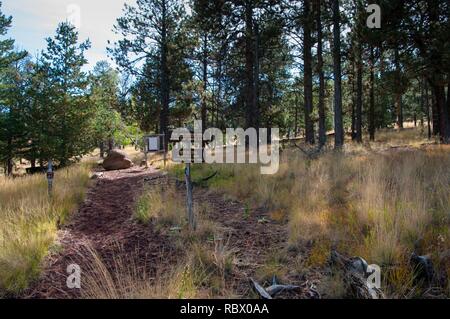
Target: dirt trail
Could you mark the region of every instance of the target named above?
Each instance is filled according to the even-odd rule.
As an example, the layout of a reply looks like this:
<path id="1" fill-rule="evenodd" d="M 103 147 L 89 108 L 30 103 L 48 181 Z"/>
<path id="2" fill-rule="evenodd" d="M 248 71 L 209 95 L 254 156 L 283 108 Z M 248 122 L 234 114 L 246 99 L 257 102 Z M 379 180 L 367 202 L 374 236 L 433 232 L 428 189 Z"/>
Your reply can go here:
<path id="1" fill-rule="evenodd" d="M 195 201 L 199 203 L 207 202 L 210 207 L 208 218 L 224 229 L 225 241 L 229 240 L 229 247 L 236 250 L 237 263 L 234 273 L 234 280 L 233 289 L 238 296 L 254 298 L 258 297 L 253 291 L 252 286 L 249 282 L 249 278 L 258 278 L 258 273 L 269 264 L 278 269 L 277 273 L 283 273 L 283 278 L 277 278 L 278 281 L 285 280 L 284 284 L 291 284 L 301 286 L 298 291 L 280 294 L 279 298 L 313 298 L 317 297 L 315 290 L 314 280 L 308 281 L 298 270 L 297 264 L 303 257 L 296 251 L 287 250 L 288 241 L 287 227 L 285 222 L 275 222 L 264 208 L 250 209 L 238 202 L 224 198 L 222 194 L 214 193 L 205 189 L 197 188 L 194 192 Z M 266 282 L 260 282 L 261 285 L 272 285 L 272 278 L 268 278 Z"/>
<path id="2" fill-rule="evenodd" d="M 68 289 L 66 284 L 68 264 L 78 264 L 83 269 L 89 269 L 91 261 L 86 258 L 89 254 L 86 250 L 87 246 L 92 247 L 107 265 L 112 265 L 117 258 L 127 259 L 133 253 L 133 262 L 148 273 L 175 266 L 184 252 L 177 251 L 170 238 L 162 232 L 155 231 L 152 225 L 146 226 L 137 223 L 132 217 L 136 197 L 140 195 L 145 182 L 148 187 L 155 187 L 155 184 L 143 181 L 157 177 L 161 174 L 153 169 L 146 170 L 138 168 L 133 168 L 128 170 L 108 172 L 92 186 L 88 192 L 85 200 L 66 226 L 59 233 L 60 251 L 51 255 L 41 277 L 25 296 L 29 298 L 78 298 L 82 296 L 78 289 Z M 212 192 L 202 188 L 194 188 L 194 204 L 206 203 L 209 207 L 208 219 L 216 223 L 225 233 L 230 246 L 236 251 L 237 261 L 231 284 L 234 292 L 241 297 L 255 297 L 249 282 L 249 277 L 255 277 L 259 269 L 278 253 L 287 247 L 286 225 L 272 221 L 267 213 L 262 209 L 254 209 L 247 212 L 241 203 L 225 199 L 223 195 Z M 296 268 L 292 267 L 286 274 L 290 284 L 303 285 L 303 290 L 286 297 L 303 298 L 315 297 L 311 294 L 311 283 L 299 276 Z M 286 265 L 294 266 L 299 253 L 283 250 Z"/>
<path id="3" fill-rule="evenodd" d="M 67 274 L 67 266 L 71 264 L 79 264 L 82 270 L 90 267 L 86 265 L 87 246 L 92 247 L 106 263 L 113 263 L 114 259 L 125 253 L 135 253 L 141 267 L 154 268 L 162 262 L 170 263 L 176 261 L 174 248 L 170 246 L 170 242 L 162 234 L 155 232 L 151 226 L 144 226 L 137 223 L 132 219 L 133 210 L 135 199 L 141 192 L 145 177 L 156 176 L 160 174 L 153 169 L 147 170 L 136 168 L 120 171 L 104 172 L 104 176 L 95 183 L 88 192 L 85 200 L 66 226 L 59 233 L 60 251 L 49 258 L 47 266 L 38 282 L 27 293 L 28 298 L 76 298 L 81 296 L 78 289 L 68 289 L 66 284 Z"/>

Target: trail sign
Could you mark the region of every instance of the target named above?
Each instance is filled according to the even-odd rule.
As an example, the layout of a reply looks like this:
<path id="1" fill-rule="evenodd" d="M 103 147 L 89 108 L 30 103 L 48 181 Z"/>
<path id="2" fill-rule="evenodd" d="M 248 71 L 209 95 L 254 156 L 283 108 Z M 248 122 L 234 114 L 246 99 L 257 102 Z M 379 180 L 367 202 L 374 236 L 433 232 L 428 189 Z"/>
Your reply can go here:
<path id="1" fill-rule="evenodd" d="M 160 141 L 160 137 L 158 136 L 151 136 L 147 138 L 147 150 L 150 152 L 156 152 L 161 151 Z"/>
<path id="2" fill-rule="evenodd" d="M 164 168 L 166 165 L 166 157 L 167 153 L 166 144 L 166 138 L 165 134 L 160 134 L 156 135 L 144 136 L 144 142 L 145 164 L 147 168 L 148 166 L 148 153 L 163 153 L 164 157 Z"/>

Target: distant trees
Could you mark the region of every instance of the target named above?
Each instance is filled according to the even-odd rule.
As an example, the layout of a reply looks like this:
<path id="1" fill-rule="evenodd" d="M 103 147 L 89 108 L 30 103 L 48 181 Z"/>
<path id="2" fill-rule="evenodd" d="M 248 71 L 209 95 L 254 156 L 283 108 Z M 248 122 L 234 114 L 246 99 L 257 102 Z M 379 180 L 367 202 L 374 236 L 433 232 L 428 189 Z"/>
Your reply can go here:
<path id="1" fill-rule="evenodd" d="M 61 167 L 91 151 L 102 142 L 116 137 L 119 130 L 123 131 L 123 124 L 118 111 L 120 102 L 118 95 L 118 74 L 110 68 L 107 63 L 101 62 L 95 67 L 91 76 L 83 69 L 87 63 L 84 54 L 90 46 L 89 41 L 79 43 L 75 27 L 67 23 L 60 23 L 57 29 L 55 36 L 47 39 L 47 49 L 34 61 L 24 52 L 14 52 L 12 39 L 1 42 L 0 95 L 0 162 L 4 164 L 8 175 L 12 174 L 14 160 L 21 159 L 29 160 L 33 169 L 37 165 L 44 166 L 48 160 L 53 160 Z M 0 22 L 3 35 L 12 20 L 1 15 Z"/>
<path id="2" fill-rule="evenodd" d="M 137 0 L 135 6 L 125 5 L 124 15 L 118 19 L 115 28 L 115 32 L 125 36 L 109 48 L 110 53 L 122 71 L 135 77 L 137 86 L 134 92 L 138 92 L 138 103 L 144 103 L 148 108 L 152 108 L 159 118 L 159 122 L 157 126 L 159 133 L 168 135 L 172 108 L 180 107 L 179 98 L 184 102 L 184 96 L 179 95 L 183 89 L 183 85 L 191 79 L 190 69 L 187 64 L 188 51 L 191 47 L 186 30 L 186 21 L 183 3 L 177 0 Z"/>
<path id="3" fill-rule="evenodd" d="M 336 149 L 344 145 L 346 132 L 351 132 L 355 141 L 362 142 L 367 132 L 371 141 L 375 140 L 377 129 L 396 126 L 401 128 L 406 121 L 428 123 L 430 135 L 439 136 L 443 143 L 450 143 L 449 87 L 450 73 L 449 2 L 435 0 L 427 1 L 383 0 L 374 1 L 381 7 L 382 29 L 370 29 L 366 24 L 368 0 L 221 0 L 215 1 L 193 0 L 188 3 L 180 0 L 137 0 L 134 5 L 125 5 L 123 16 L 118 18 L 114 31 L 122 37 L 107 49 L 119 70 L 114 70 L 105 62 L 99 62 L 89 74 L 84 52 L 89 48 L 89 42 L 80 43 L 75 28 L 67 23 L 59 24 L 55 37 L 47 39 L 47 49 L 33 60 L 24 52 L 15 52 L 13 40 L 8 39 L 0 41 L 0 161 L 8 173 L 12 173 L 14 159 L 27 158 L 34 167 L 52 159 L 64 165 L 100 145 L 103 150 L 115 141 L 134 138 L 139 130 L 169 134 L 171 128 L 192 124 L 194 119 L 202 119 L 205 127 L 279 127 L 284 135 L 302 135 L 307 143 L 325 146 L 328 132 L 334 131 Z M 11 18 L 0 14 L 0 34 L 5 35 L 11 24 Z"/>
<path id="4" fill-rule="evenodd" d="M 13 159 L 18 156 L 24 143 L 24 124 L 21 110 L 24 104 L 24 97 L 21 91 L 22 85 L 25 80 L 23 77 L 23 65 L 18 62 L 26 56 L 26 52 L 16 52 L 14 49 L 14 40 L 10 39 L 0 40 L 0 162 L 4 164 L 6 173 L 10 175 L 13 169 Z M 0 10 L 0 35 L 2 36 L 6 34 L 12 23 L 12 17 L 7 17 Z"/>
<path id="5" fill-rule="evenodd" d="M 105 61 L 99 61 L 95 66 L 90 77 L 90 107 L 93 107 L 93 116 L 92 120 L 93 138 L 100 149 L 101 158 L 108 147 L 109 151 L 114 145 L 114 141 L 117 137 L 117 133 L 121 131 L 124 125 L 119 112 L 120 108 L 120 102 L 118 94 L 119 78 L 119 74 Z"/>
<path id="6" fill-rule="evenodd" d="M 303 128 L 305 140 L 313 145 L 318 139 L 320 146 L 325 144 L 327 132 L 334 129 L 336 147 L 344 143 L 346 131 L 352 130 L 357 141 L 362 142 L 365 131 L 373 141 L 377 128 L 392 126 L 395 121 L 400 128 L 405 121 L 424 113 L 423 108 L 406 104 L 403 97 L 417 82 L 409 83 L 412 76 L 411 69 L 421 72 L 417 67 L 419 61 L 426 59 L 419 55 L 418 47 L 410 51 L 414 30 L 411 21 L 420 8 L 425 7 L 423 1 L 408 5 L 403 1 L 377 1 L 382 8 L 384 30 L 369 29 L 366 23 L 368 0 L 342 0 L 265 1 L 253 0 L 190 1 L 191 15 L 185 19 L 174 13 L 184 11 L 177 0 L 151 1 L 140 0 L 134 9 L 127 6 L 125 17 L 119 18 L 117 30 L 127 35 L 110 50 L 122 69 L 134 74 L 136 78 L 129 108 L 139 111 L 138 117 L 145 119 L 143 129 L 159 131 L 168 106 L 163 106 L 164 79 L 167 72 L 174 81 L 170 82 L 169 124 L 189 123 L 193 118 L 202 119 L 205 125 L 257 127 L 261 125 L 279 125 L 283 132 L 298 132 L 299 127 Z M 163 21 L 167 21 L 166 40 L 176 34 L 177 42 L 168 46 L 168 52 L 180 52 L 179 58 L 164 72 L 163 28 L 159 27 Z M 441 14 L 436 21 L 444 23 L 444 4 L 438 4 Z M 434 122 L 438 121 L 437 113 L 439 103 L 435 103 Z M 175 74 L 176 70 L 183 70 L 182 76 Z M 176 21 L 178 28 L 168 28 Z M 175 90 L 174 82 L 181 83 Z"/>

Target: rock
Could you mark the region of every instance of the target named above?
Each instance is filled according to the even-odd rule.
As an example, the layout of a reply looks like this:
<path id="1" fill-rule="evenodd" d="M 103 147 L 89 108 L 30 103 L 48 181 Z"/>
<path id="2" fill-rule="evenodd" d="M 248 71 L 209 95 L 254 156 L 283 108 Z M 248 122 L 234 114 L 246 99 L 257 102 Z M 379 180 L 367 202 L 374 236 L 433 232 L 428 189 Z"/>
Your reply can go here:
<path id="1" fill-rule="evenodd" d="M 104 160 L 102 165 L 105 170 L 116 170 L 127 169 L 133 166 L 133 162 L 129 159 L 127 158 L 125 153 L 121 151 L 117 150 L 111 150 L 105 160 Z"/>
<path id="2" fill-rule="evenodd" d="M 104 175 L 105 174 L 101 172 L 97 172 L 93 174 L 92 173 L 91 179 L 94 180 L 102 178 Z"/>

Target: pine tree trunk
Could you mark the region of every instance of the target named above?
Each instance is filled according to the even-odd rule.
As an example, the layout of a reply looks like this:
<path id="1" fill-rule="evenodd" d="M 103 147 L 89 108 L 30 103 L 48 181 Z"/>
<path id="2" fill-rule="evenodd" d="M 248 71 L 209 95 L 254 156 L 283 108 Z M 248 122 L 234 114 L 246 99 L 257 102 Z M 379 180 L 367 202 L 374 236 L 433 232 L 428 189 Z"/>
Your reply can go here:
<path id="1" fill-rule="evenodd" d="M 298 136 L 298 114 L 299 112 L 298 97 L 296 93 L 295 100 L 295 108 L 294 125 L 294 138 Z"/>
<path id="2" fill-rule="evenodd" d="M 333 50 L 334 72 L 334 86 L 335 90 L 334 95 L 334 107 L 335 135 L 335 147 L 338 148 L 342 147 L 344 144 L 344 132 L 342 114 L 342 93 L 341 89 L 342 83 L 341 75 L 342 77 L 341 66 L 341 50 L 340 27 L 340 17 L 339 0 L 333 0 L 333 22 L 334 28 L 333 32 L 334 46 Z"/>
<path id="3" fill-rule="evenodd" d="M 370 93 L 369 114 L 369 130 L 370 140 L 373 141 L 375 140 L 375 60 L 374 49 L 372 46 L 370 49 Z"/>
<path id="4" fill-rule="evenodd" d="M 432 106 L 431 105 L 432 111 L 432 120 L 433 132 L 433 136 L 439 136 L 440 134 L 440 118 L 438 106 L 437 102 L 436 97 L 433 91 L 433 87 L 431 87 Z"/>
<path id="5" fill-rule="evenodd" d="M 428 133 L 428 139 L 431 140 L 432 136 L 432 131 L 431 116 L 430 112 L 431 113 L 430 107 L 428 82 L 426 81 L 424 81 L 425 91 L 425 103 L 427 119 Z"/>
<path id="6" fill-rule="evenodd" d="M 256 108 L 257 108 L 256 102 L 255 73 L 255 58 L 254 33 L 253 10 L 253 4 L 251 0 L 247 0 L 245 4 L 245 12 L 246 34 L 245 33 L 246 47 L 245 61 L 246 71 L 246 124 L 247 128 L 254 127 L 257 120 Z"/>
<path id="7" fill-rule="evenodd" d="M 169 110 L 170 92 L 168 63 L 168 59 L 167 54 L 168 54 L 167 31 L 167 0 L 162 0 L 162 13 L 161 42 L 160 46 L 161 52 L 161 102 L 160 123 L 159 127 L 160 131 L 160 134 L 164 134 L 166 135 L 164 148 L 167 149 L 169 137 L 168 127 L 169 123 Z"/>
<path id="8" fill-rule="evenodd" d="M 203 69 L 202 68 L 203 74 L 203 94 L 201 110 L 201 115 L 203 131 L 206 130 L 207 126 L 208 126 L 207 121 L 207 107 L 206 94 L 208 87 L 208 39 L 206 31 L 203 37 L 203 59 L 202 63 Z"/>
<path id="9" fill-rule="evenodd" d="M 317 0 L 316 16 L 318 44 L 317 54 L 318 56 L 318 62 L 319 86 L 319 100 L 318 104 L 319 116 L 319 144 L 322 148 L 326 143 L 326 123 L 325 100 L 325 78 L 323 68 L 323 37 L 321 15 L 321 0 Z"/>
<path id="10" fill-rule="evenodd" d="M 356 84 L 356 64 L 354 60 L 352 63 L 352 79 L 351 83 L 352 87 L 352 96 L 351 125 L 351 135 L 352 141 L 356 141 L 356 103 L 357 99 Z"/>
<path id="11" fill-rule="evenodd" d="M 312 107 L 313 99 L 313 95 L 312 88 L 313 90 L 312 77 L 312 55 L 311 50 L 312 46 L 311 35 L 310 11 L 311 5 L 311 0 L 304 0 L 304 14 L 303 18 L 304 28 L 304 93 L 305 115 L 305 137 L 306 143 L 313 144 L 315 143 L 314 132 L 314 128 L 313 123 L 311 118 L 312 114 L 313 106 Z"/>
<path id="12" fill-rule="evenodd" d="M 398 45 L 397 45 L 394 51 L 395 57 L 394 56 L 394 61 L 396 72 L 396 84 L 397 86 L 395 94 L 395 105 L 397 116 L 397 124 L 399 128 L 399 129 L 403 129 L 403 108 L 402 93 L 400 89 L 403 84 L 401 82 L 400 84 L 401 78 L 400 62 L 399 57 L 399 50 Z"/>
<path id="13" fill-rule="evenodd" d="M 448 103 L 446 103 L 445 90 L 445 86 L 439 81 L 432 85 L 433 93 L 435 97 L 435 101 L 437 112 L 439 115 L 439 127 L 441 142 L 445 144 L 450 144 L 450 120 L 449 116 Z"/>
<path id="14" fill-rule="evenodd" d="M 363 96 L 363 73 L 362 50 L 362 44 L 359 38 L 358 40 L 357 49 L 357 92 L 356 115 L 356 140 L 358 143 L 362 143 L 362 118 Z"/>
<path id="15" fill-rule="evenodd" d="M 260 57 L 259 53 L 260 39 L 260 34 L 258 22 L 254 22 L 255 29 L 254 34 L 255 32 L 255 41 L 254 45 L 255 59 L 255 65 L 254 82 L 255 80 L 253 99 L 254 97 L 253 106 L 254 104 L 255 121 L 254 126 L 257 130 L 257 135 L 259 139 L 260 117 L 260 104 L 259 106 L 260 94 L 259 80 L 260 72 Z M 266 127 L 270 127 L 268 124 Z"/>
<path id="16" fill-rule="evenodd" d="M 6 174 L 7 176 L 11 176 L 13 173 L 13 166 L 12 151 L 12 138 L 10 137 L 9 136 L 7 144 L 8 156 L 6 160 Z"/>

